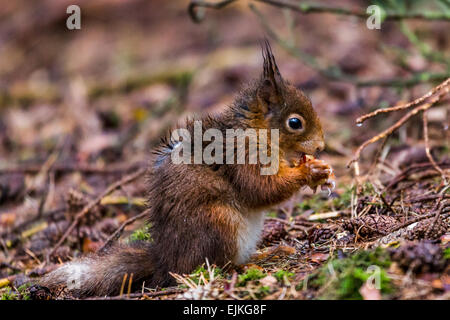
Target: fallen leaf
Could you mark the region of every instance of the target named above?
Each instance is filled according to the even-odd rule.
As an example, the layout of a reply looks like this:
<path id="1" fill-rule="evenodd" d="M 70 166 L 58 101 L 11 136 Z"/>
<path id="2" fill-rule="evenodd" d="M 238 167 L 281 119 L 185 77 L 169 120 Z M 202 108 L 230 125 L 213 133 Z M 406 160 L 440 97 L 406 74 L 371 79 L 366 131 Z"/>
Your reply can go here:
<path id="1" fill-rule="evenodd" d="M 296 249 L 289 246 L 279 245 L 277 246 L 273 246 L 271 247 L 267 250 L 255 256 L 257 257 L 254 257 L 258 260 L 266 259 L 267 258 L 273 256 L 273 258 L 278 258 L 278 256 L 284 256 L 294 254 L 296 251 Z"/>
<path id="2" fill-rule="evenodd" d="M 443 289 L 444 287 L 443 283 L 441 279 L 434 279 L 431 283 L 432 287 L 436 289 Z"/>
<path id="3" fill-rule="evenodd" d="M 82 247 L 82 251 L 85 253 L 90 252 L 96 252 L 103 244 L 103 242 L 99 241 L 93 241 L 88 238 L 84 238 Z"/>
<path id="4" fill-rule="evenodd" d="M 329 254 L 327 253 L 316 253 L 312 255 L 310 259 L 311 259 L 311 261 L 316 263 L 320 263 L 327 260 L 329 258 Z"/>
<path id="5" fill-rule="evenodd" d="M 14 224 L 16 218 L 16 214 L 14 213 L 2 213 L 4 214 L 0 215 L 0 224 L 2 227 L 6 227 L 11 226 Z"/>
<path id="6" fill-rule="evenodd" d="M 241 266 L 243 269 L 245 271 L 249 269 L 257 269 L 262 271 L 265 270 L 261 267 L 257 265 L 252 263 L 247 263 L 249 264 L 245 264 Z"/>

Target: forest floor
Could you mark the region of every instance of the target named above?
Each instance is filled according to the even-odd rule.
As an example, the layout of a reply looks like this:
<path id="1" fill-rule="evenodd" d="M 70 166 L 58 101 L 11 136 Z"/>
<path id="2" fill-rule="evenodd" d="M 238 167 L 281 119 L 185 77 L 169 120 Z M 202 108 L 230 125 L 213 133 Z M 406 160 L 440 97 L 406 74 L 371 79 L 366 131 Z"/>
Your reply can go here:
<path id="1" fill-rule="evenodd" d="M 144 172 L 149 153 L 168 129 L 187 116 L 221 110 L 231 102 L 243 83 L 260 76 L 262 60 L 258 42 L 264 32 L 246 5 L 237 5 L 232 9 L 208 13 L 203 24 L 194 24 L 186 15 L 186 1 L 155 2 L 131 0 L 106 5 L 105 1 L 80 1 L 83 12 L 82 30 L 65 30 L 65 1 L 44 0 L 34 3 L 19 1 L 0 8 L 0 175 L 0 299 L 73 299 L 67 292 L 52 293 L 30 283 L 67 261 L 98 250 L 119 236 L 121 242 L 146 241 L 152 238 L 141 214 L 146 208 L 146 185 Z M 406 113 L 402 111 L 369 119 L 361 127 L 354 124 L 357 118 L 376 109 L 415 100 L 439 83 L 425 83 L 407 87 L 373 86 L 360 88 L 345 82 L 328 80 L 272 42 L 282 76 L 308 93 L 323 123 L 327 147 L 320 157 L 333 167 L 338 185 L 331 193 L 304 190 L 285 203 L 267 212 L 262 241 L 250 263 L 242 267 L 204 265 L 187 275 L 173 275 L 179 284 L 169 288 L 148 288 L 129 293 L 126 280 L 117 295 L 105 299 L 450 299 L 450 189 L 444 178 L 450 173 L 449 140 L 449 97 L 428 111 L 428 143 L 441 173 L 426 155 L 421 119 L 413 118 L 381 144 L 371 145 L 364 150 L 357 166 L 347 166 L 358 146 L 392 125 Z M 411 70 L 439 70 L 439 64 L 429 64 L 389 22 L 382 33 L 371 32 L 349 19 L 320 14 L 321 19 L 308 15 L 297 21 L 300 43 L 311 55 L 325 57 L 353 75 L 376 78 L 403 77 Z M 438 23 L 413 25 L 429 35 L 442 52 L 449 52 L 448 24 Z M 286 12 L 260 7 L 278 29 L 285 30 Z M 398 67 L 398 52 L 393 47 L 412 49 L 403 66 Z M 381 37 L 389 46 L 380 46 Z"/>

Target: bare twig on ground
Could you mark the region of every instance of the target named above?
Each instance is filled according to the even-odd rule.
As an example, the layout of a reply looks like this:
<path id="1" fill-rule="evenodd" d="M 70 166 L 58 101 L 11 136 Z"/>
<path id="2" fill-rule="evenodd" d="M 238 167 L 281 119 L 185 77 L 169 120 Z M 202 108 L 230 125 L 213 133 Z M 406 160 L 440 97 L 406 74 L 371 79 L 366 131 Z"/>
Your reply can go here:
<path id="1" fill-rule="evenodd" d="M 419 170 L 424 170 L 424 169 L 432 167 L 432 164 L 427 162 L 428 163 L 416 163 L 408 167 L 399 174 L 386 186 L 385 190 L 387 190 L 393 187 L 403 180 L 407 178 L 410 175 Z M 437 164 L 441 167 L 446 167 L 444 168 L 450 167 L 450 163 L 448 160 L 444 160 Z M 357 164 L 357 162 L 354 163 Z"/>
<path id="2" fill-rule="evenodd" d="M 414 198 L 405 200 L 407 202 L 412 203 L 419 202 L 423 202 L 433 200 L 440 197 L 440 195 L 436 194 L 429 194 L 431 195 L 427 195 Z M 444 195 L 444 198 L 450 198 L 450 195 Z"/>
<path id="3" fill-rule="evenodd" d="M 427 237 L 430 235 L 443 210 L 447 203 L 444 199 L 445 194 L 448 188 L 449 190 L 450 186 L 450 185 L 448 185 L 442 189 L 440 193 L 440 197 L 439 197 L 433 210 L 434 211 L 438 210 L 437 211 L 434 218 L 432 223 L 431 224 L 428 228 L 425 235 Z"/>
<path id="4" fill-rule="evenodd" d="M 93 174 L 116 174 L 125 172 L 140 168 L 146 165 L 142 162 L 138 162 L 131 165 L 116 165 L 118 166 L 112 165 L 108 167 L 100 167 L 96 165 L 84 164 L 55 164 L 47 170 L 50 172 L 62 173 L 73 172 L 79 172 Z M 35 174 L 39 173 L 42 169 L 42 165 L 25 165 L 21 166 L 13 167 L 8 167 L 0 168 L 0 175 L 3 174 L 19 173 L 28 174 Z"/>
<path id="5" fill-rule="evenodd" d="M 121 300 L 135 298 L 147 298 L 163 296 L 168 295 L 181 293 L 185 291 L 186 290 L 175 288 L 171 288 L 173 289 L 168 289 L 159 291 L 151 292 L 147 292 L 131 293 L 127 295 L 123 295 L 106 297 L 94 297 L 88 298 L 85 300 Z"/>
<path id="6" fill-rule="evenodd" d="M 97 205 L 101 202 L 102 198 L 108 195 L 114 191 L 127 184 L 137 179 L 147 172 L 145 168 L 142 168 L 116 182 L 109 186 L 106 190 L 93 200 L 86 205 L 75 217 L 74 221 L 72 223 L 48 255 L 47 258 L 49 258 L 64 241 L 72 231 L 78 224 L 82 217 L 83 217 Z"/>
<path id="7" fill-rule="evenodd" d="M 429 139 L 428 130 L 428 120 L 427 116 L 426 111 L 424 111 L 422 117 L 423 115 L 423 132 L 425 144 L 425 149 L 427 157 L 433 166 L 436 171 L 440 173 L 444 184 L 447 184 L 447 179 L 444 171 L 441 169 L 433 158 L 430 151 Z"/>
<path id="8" fill-rule="evenodd" d="M 425 219 L 430 218 L 436 215 L 436 212 L 434 212 L 414 218 L 407 221 L 397 226 L 389 231 L 389 233 L 392 233 L 399 230 L 404 228 L 412 224 Z M 447 214 L 443 217 L 447 217 L 449 215 Z"/>
<path id="9" fill-rule="evenodd" d="M 148 215 L 151 209 L 147 209 L 141 213 L 127 220 L 116 230 L 98 250 L 98 252 L 101 252 L 107 249 L 112 243 L 114 241 L 119 238 L 126 226 L 130 225 L 131 224 L 137 220 L 142 218 Z"/>

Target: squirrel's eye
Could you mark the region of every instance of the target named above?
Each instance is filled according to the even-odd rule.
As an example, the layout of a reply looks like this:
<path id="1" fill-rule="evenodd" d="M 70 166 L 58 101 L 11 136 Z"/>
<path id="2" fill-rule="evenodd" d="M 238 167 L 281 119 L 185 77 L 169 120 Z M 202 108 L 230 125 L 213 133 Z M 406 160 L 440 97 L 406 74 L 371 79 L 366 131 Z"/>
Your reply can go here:
<path id="1" fill-rule="evenodd" d="M 300 119 L 296 118 L 290 118 L 288 122 L 290 128 L 296 130 L 302 129 L 302 124 Z"/>
<path id="2" fill-rule="evenodd" d="M 304 126 L 302 117 L 300 115 L 294 114 L 296 115 L 292 115 L 288 118 L 287 123 L 288 130 L 297 132 L 302 131 Z"/>

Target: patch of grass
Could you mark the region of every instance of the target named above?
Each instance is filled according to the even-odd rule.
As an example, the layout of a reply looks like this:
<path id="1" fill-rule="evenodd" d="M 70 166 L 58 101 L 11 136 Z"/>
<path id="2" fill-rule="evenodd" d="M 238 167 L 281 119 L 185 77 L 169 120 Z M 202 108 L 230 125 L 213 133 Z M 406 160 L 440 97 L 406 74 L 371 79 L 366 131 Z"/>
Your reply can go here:
<path id="1" fill-rule="evenodd" d="M 313 276 L 311 282 L 312 287 L 319 289 L 325 287 L 319 298 L 330 299 L 362 299 L 359 289 L 369 279 L 375 281 L 375 285 L 379 285 L 379 290 L 384 294 L 392 293 L 392 286 L 386 270 L 391 264 L 388 253 L 380 248 L 370 251 L 360 251 L 344 259 L 335 259 L 322 267 Z"/>
<path id="2" fill-rule="evenodd" d="M 355 188 L 346 186 L 344 192 L 338 197 L 332 199 L 332 203 L 335 208 L 335 209 L 340 210 L 348 208 L 351 204 L 351 198 Z"/>
<path id="3" fill-rule="evenodd" d="M 258 280 L 266 276 L 265 275 L 261 270 L 260 270 L 256 268 L 251 268 L 247 270 L 246 271 L 245 273 L 238 276 L 238 286 L 245 286 L 248 281 L 253 281 Z"/>
<path id="4" fill-rule="evenodd" d="M 257 291 L 256 296 L 258 299 L 262 299 L 263 298 L 271 293 L 271 290 L 269 286 L 260 286 Z"/>
<path id="5" fill-rule="evenodd" d="M 316 194 L 312 196 L 297 204 L 297 207 L 302 211 L 310 210 L 311 209 L 315 212 L 324 212 L 334 210 L 343 210 L 348 208 L 351 204 L 351 198 L 354 191 L 354 187 L 344 186 L 344 192 L 340 196 L 333 198 L 325 198 L 320 194 Z M 369 188 L 367 188 L 367 192 L 369 192 Z"/>
<path id="6" fill-rule="evenodd" d="M 151 224 L 147 224 L 143 226 L 143 227 L 136 230 L 129 236 L 128 242 L 132 243 L 133 242 L 140 241 L 144 241 L 151 242 L 152 240 L 150 232 L 151 228 Z"/>
<path id="7" fill-rule="evenodd" d="M 210 275 L 207 268 L 206 270 L 203 264 L 202 266 L 198 267 L 194 272 L 189 275 L 189 277 L 192 281 L 198 285 L 202 283 L 200 280 L 203 275 L 203 278 L 209 281 L 210 280 Z M 217 279 L 222 277 L 222 272 L 224 271 L 220 268 L 215 266 L 211 266 L 212 271 L 214 275 L 214 279 Z"/>
<path id="8" fill-rule="evenodd" d="M 277 218 L 277 212 L 273 211 L 271 211 L 267 213 L 267 217 L 276 218 Z"/>
<path id="9" fill-rule="evenodd" d="M 444 251 L 444 259 L 450 259 L 450 246 L 448 249 L 447 247 Z"/>
<path id="10" fill-rule="evenodd" d="M 0 300 L 18 300 L 18 296 L 13 290 L 11 287 L 7 286 L 1 291 L 3 291 L 0 297 Z"/>
<path id="11" fill-rule="evenodd" d="M 1 300 L 29 300 L 30 298 L 29 294 L 28 289 L 30 285 L 29 283 L 25 284 L 24 284 L 17 288 L 17 291 L 12 288 L 8 286 L 1 290 L 0 299 Z"/>
<path id="12" fill-rule="evenodd" d="M 300 210 L 301 212 L 312 209 L 315 212 L 328 211 L 329 206 L 328 199 L 322 199 L 320 194 L 315 194 L 317 195 L 314 195 L 309 198 L 305 199 L 300 203 L 297 204 L 297 206 Z"/>

